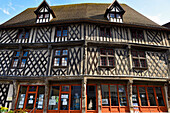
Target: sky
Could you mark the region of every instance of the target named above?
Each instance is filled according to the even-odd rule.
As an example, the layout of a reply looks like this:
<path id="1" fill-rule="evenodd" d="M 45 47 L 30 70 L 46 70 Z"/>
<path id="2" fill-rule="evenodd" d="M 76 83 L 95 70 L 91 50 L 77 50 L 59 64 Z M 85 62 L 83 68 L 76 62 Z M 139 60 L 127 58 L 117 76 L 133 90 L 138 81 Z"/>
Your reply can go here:
<path id="1" fill-rule="evenodd" d="M 119 3 L 124 3 L 128 5 L 134 9 L 147 17 L 160 25 L 170 22 L 170 0 L 118 0 Z M 1 24 L 10 19 L 21 12 L 28 8 L 35 7 L 36 7 L 44 0 L 0 0 L 0 24 Z M 114 1 L 112 0 L 46 0 L 49 4 L 50 6 L 59 5 L 71 4 L 84 3 L 111 3 Z"/>

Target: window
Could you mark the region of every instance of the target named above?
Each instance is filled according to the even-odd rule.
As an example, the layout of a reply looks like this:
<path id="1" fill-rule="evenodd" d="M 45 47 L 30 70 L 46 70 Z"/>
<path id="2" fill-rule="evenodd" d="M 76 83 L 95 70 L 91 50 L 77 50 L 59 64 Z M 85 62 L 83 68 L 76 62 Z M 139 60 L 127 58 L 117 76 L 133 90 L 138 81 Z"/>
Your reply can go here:
<path id="1" fill-rule="evenodd" d="M 29 38 L 29 34 L 30 30 L 28 29 L 21 29 L 20 31 L 19 29 L 18 35 L 18 39 L 28 39 Z"/>
<path id="2" fill-rule="evenodd" d="M 71 105 L 70 109 L 73 110 L 80 110 L 81 106 L 80 107 L 81 103 L 81 86 L 71 86 Z"/>
<path id="3" fill-rule="evenodd" d="M 50 15 L 48 12 L 43 12 L 42 14 L 42 12 L 38 14 L 38 19 L 44 19 L 42 18 L 47 19 L 51 16 Z"/>
<path id="4" fill-rule="evenodd" d="M 153 107 L 154 109 L 155 107 L 155 113 L 157 109 L 157 113 L 158 112 L 166 112 L 165 100 L 164 95 L 162 89 L 164 88 L 157 86 L 135 85 L 133 86 L 132 97 L 133 105 L 135 106 L 136 110 L 140 111 L 139 110 L 139 107 L 141 112 L 146 112 L 146 111 L 148 107 L 148 111 L 148 112 L 152 112 L 150 111 L 149 111 L 150 109 L 149 108 L 152 108 L 152 109 L 150 110 L 154 110 Z M 144 108 L 141 107 L 144 106 Z M 159 111 L 158 110 L 159 108 Z"/>
<path id="5" fill-rule="evenodd" d="M 68 30 L 67 29 L 69 28 L 65 27 L 57 27 L 56 32 L 56 37 L 67 37 L 68 35 Z"/>
<path id="6" fill-rule="evenodd" d="M 100 36 L 105 37 L 111 37 L 111 29 L 109 28 L 100 27 Z"/>
<path id="7" fill-rule="evenodd" d="M 16 109 L 25 109 L 32 110 L 34 107 L 35 105 L 38 110 L 42 110 L 43 108 L 44 103 L 42 102 L 44 102 L 44 98 L 45 88 L 44 86 L 20 86 L 20 88 L 18 98 L 17 105 Z M 30 90 L 27 90 L 28 89 Z"/>
<path id="8" fill-rule="evenodd" d="M 117 12 L 111 12 L 113 13 L 109 13 L 108 18 L 111 22 L 118 22 L 122 23 L 123 21 L 122 16 L 123 15 Z"/>
<path id="9" fill-rule="evenodd" d="M 63 67 L 67 66 L 67 64 L 68 58 L 67 60 L 68 56 L 68 50 L 66 49 L 57 49 L 56 51 L 55 49 L 54 56 L 54 64 L 53 65 L 54 67 L 63 66 Z"/>
<path id="10" fill-rule="evenodd" d="M 81 85 L 54 85 L 56 86 L 51 86 L 50 88 L 50 92 L 48 106 L 48 110 L 81 110 Z"/>
<path id="11" fill-rule="evenodd" d="M 125 85 L 118 84 L 120 85 L 114 84 L 109 84 L 111 85 L 104 84 L 106 85 L 101 85 L 101 90 L 102 104 L 102 108 L 106 109 L 105 113 L 106 112 L 112 111 L 114 110 L 115 112 L 119 112 L 124 109 L 125 111 L 125 108 L 127 112 L 128 110 L 128 105 L 127 94 Z M 122 107 L 122 109 L 118 109 L 120 108 Z"/>
<path id="12" fill-rule="evenodd" d="M 147 68 L 146 56 L 144 51 L 142 51 L 132 50 L 133 66 L 135 68 L 143 68 L 143 69 Z"/>
<path id="13" fill-rule="evenodd" d="M 25 67 L 28 55 L 28 51 L 21 51 L 23 52 L 16 51 L 14 54 L 12 63 L 11 67 L 14 68 L 24 68 Z"/>
<path id="14" fill-rule="evenodd" d="M 106 67 L 104 66 L 109 67 L 114 67 L 115 65 L 114 57 L 114 53 L 113 49 L 106 49 L 102 48 L 104 49 L 100 49 L 100 66 L 103 67 L 101 66 Z"/>
<path id="15" fill-rule="evenodd" d="M 132 39 L 139 39 L 143 40 L 144 39 L 143 30 L 141 30 L 131 29 L 131 33 Z"/>

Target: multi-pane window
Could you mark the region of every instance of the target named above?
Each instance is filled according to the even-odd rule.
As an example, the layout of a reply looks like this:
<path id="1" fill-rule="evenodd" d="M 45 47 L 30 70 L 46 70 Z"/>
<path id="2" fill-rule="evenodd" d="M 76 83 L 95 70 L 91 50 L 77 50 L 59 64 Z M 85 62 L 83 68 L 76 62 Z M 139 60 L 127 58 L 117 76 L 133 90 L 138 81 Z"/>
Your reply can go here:
<path id="1" fill-rule="evenodd" d="M 102 93 L 101 92 L 102 96 L 102 106 L 127 106 L 128 101 L 127 100 L 127 96 L 126 89 L 125 85 L 101 85 L 101 89 Z"/>
<path id="2" fill-rule="evenodd" d="M 56 32 L 56 37 L 67 37 L 68 35 L 68 28 L 66 27 L 57 27 Z"/>
<path id="3" fill-rule="evenodd" d="M 104 49 L 100 49 L 100 66 L 112 66 L 110 67 L 115 66 L 114 57 L 114 53 L 113 49 L 106 49 L 102 48 Z"/>
<path id="4" fill-rule="evenodd" d="M 50 14 L 47 12 L 42 12 L 38 14 L 38 19 L 42 19 L 45 18 L 45 19 L 50 17 Z"/>
<path id="5" fill-rule="evenodd" d="M 25 67 L 28 55 L 28 51 L 24 51 L 20 52 L 21 51 L 16 51 L 14 54 L 12 63 L 11 67 L 14 68 L 24 68 Z"/>
<path id="6" fill-rule="evenodd" d="M 144 39 L 144 37 L 143 30 L 141 30 L 131 29 L 131 33 L 132 39 Z"/>
<path id="7" fill-rule="evenodd" d="M 68 56 L 68 50 L 66 49 L 57 49 L 56 51 L 55 49 L 54 56 L 54 62 L 53 66 L 55 67 L 62 66 L 67 66 Z"/>
<path id="8" fill-rule="evenodd" d="M 18 37 L 18 39 L 28 39 L 29 38 L 29 34 L 30 30 L 28 29 L 21 29 L 23 30 L 19 30 Z"/>
<path id="9" fill-rule="evenodd" d="M 133 104 L 136 108 L 140 109 L 138 107 L 141 106 L 146 106 L 144 107 L 151 106 L 158 106 L 160 107 L 165 106 L 165 102 L 163 93 L 162 88 L 163 87 L 155 86 L 147 86 L 141 85 L 143 86 L 138 85 L 134 85 L 133 88 L 132 94 L 133 94 L 132 96 Z"/>
<path id="10" fill-rule="evenodd" d="M 134 50 L 132 52 L 133 63 L 133 67 L 136 68 L 146 68 L 147 67 L 146 56 L 144 51 L 140 51 Z"/>
<path id="11" fill-rule="evenodd" d="M 100 27 L 100 36 L 105 37 L 111 37 L 111 29 L 110 28 Z"/>

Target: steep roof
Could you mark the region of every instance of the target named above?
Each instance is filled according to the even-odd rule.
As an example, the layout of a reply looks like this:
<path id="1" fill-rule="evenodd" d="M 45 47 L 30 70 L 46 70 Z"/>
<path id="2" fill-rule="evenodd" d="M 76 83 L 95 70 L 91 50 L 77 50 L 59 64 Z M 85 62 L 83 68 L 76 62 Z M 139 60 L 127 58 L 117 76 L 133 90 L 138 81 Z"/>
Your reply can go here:
<path id="1" fill-rule="evenodd" d="M 109 22 L 104 16 L 106 10 L 109 6 L 111 4 L 97 3 L 84 3 L 80 4 L 63 5 L 55 6 L 51 6 L 51 8 L 54 12 L 56 16 L 56 18 L 54 18 L 49 22 L 46 24 L 51 24 L 59 22 L 73 21 L 84 20 L 88 20 L 106 22 L 110 23 Z M 126 11 L 123 17 L 123 24 L 126 24 L 144 26 L 150 27 L 165 28 L 157 24 L 141 14 L 136 11 L 127 5 L 125 4 L 120 4 L 122 8 Z M 29 8 L 17 15 L 0 26 L 0 27 L 17 26 L 28 26 L 37 25 L 36 22 L 36 15 L 34 14 L 34 10 L 37 8 Z"/>
<path id="2" fill-rule="evenodd" d="M 167 23 L 163 25 L 161 25 L 170 29 L 170 22 Z"/>

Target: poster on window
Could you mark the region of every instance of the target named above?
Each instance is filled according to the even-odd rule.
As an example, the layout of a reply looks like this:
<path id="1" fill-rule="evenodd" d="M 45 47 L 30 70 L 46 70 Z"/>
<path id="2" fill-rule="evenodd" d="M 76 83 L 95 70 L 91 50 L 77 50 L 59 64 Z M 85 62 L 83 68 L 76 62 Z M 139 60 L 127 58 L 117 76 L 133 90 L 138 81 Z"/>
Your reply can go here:
<path id="1" fill-rule="evenodd" d="M 50 99 L 49 101 L 49 105 L 56 105 L 56 100 Z"/>
<path id="2" fill-rule="evenodd" d="M 23 105 L 19 105 L 18 108 L 23 108 Z"/>
<path id="3" fill-rule="evenodd" d="M 108 104 L 108 99 L 102 99 L 102 104 Z"/>
<path id="4" fill-rule="evenodd" d="M 29 100 L 28 103 L 29 104 L 33 104 L 33 100 Z"/>
<path id="5" fill-rule="evenodd" d="M 62 93 L 61 98 L 66 98 L 67 100 L 68 96 L 69 95 L 64 94 L 63 95 Z"/>

